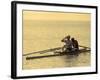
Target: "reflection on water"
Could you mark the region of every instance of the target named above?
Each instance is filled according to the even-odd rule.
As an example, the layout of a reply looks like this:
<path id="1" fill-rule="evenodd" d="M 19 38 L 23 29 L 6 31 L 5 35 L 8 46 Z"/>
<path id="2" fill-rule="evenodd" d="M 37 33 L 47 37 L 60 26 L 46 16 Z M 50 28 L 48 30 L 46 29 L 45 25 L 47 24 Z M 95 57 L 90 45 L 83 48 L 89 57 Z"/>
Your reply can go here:
<path id="1" fill-rule="evenodd" d="M 28 58 L 24 56 L 23 60 L 24 58 L 23 69 L 30 69 L 34 68 L 32 69 L 37 68 L 35 69 L 42 68 L 53 68 L 68 67 L 77 67 L 78 66 L 79 67 L 90 66 L 90 53 L 88 52 L 78 54 L 72 55 L 68 55 L 64 54 L 64 55 L 55 54 L 48 52 L 50 53 L 45 53 L 41 55 L 37 54 L 39 55 L 36 54 L 36 55 L 31 55 L 27 57 L 32 57 L 33 56 L 33 58 L 31 59 L 25 59 Z"/>

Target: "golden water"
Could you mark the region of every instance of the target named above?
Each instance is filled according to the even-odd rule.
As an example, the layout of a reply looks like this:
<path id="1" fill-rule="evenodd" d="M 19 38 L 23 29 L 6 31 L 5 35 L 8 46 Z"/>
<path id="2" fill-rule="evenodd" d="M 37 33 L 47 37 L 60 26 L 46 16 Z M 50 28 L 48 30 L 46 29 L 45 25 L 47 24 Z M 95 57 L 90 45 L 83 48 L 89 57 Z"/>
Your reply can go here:
<path id="1" fill-rule="evenodd" d="M 44 50 L 52 48 L 60 47 L 63 46 L 63 42 L 62 44 L 61 39 L 65 37 L 65 36 L 69 34 L 70 35 L 78 40 L 79 44 L 85 46 L 90 47 L 90 22 L 88 21 L 44 21 L 46 20 L 42 21 L 28 20 L 24 20 L 23 25 L 23 54 L 31 53 L 32 52 Z M 23 56 L 23 69 L 32 69 L 49 68 L 54 68 L 71 67 L 88 66 L 90 66 L 90 59 L 91 57 L 90 52 L 86 52 L 88 53 L 81 53 L 81 54 L 77 56 L 73 55 L 68 56 L 68 55 L 59 56 L 55 56 L 49 57 L 39 58 L 28 60 L 26 60 L 26 56 Z M 52 52 L 46 52 L 48 53 L 40 54 L 39 53 L 30 55 L 28 56 L 42 56 L 50 54 L 55 54 Z"/>

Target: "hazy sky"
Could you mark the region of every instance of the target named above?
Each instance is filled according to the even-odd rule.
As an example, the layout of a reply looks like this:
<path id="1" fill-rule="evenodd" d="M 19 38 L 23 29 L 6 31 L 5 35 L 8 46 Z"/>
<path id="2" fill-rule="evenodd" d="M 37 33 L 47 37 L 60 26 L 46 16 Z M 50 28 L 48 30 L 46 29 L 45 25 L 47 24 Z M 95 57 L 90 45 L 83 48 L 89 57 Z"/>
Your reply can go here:
<path id="1" fill-rule="evenodd" d="M 90 21 L 90 15 L 89 13 L 85 14 L 87 13 L 69 13 L 65 12 L 67 13 L 59 12 L 50 12 L 36 11 L 23 11 L 23 16 L 24 20 L 61 20 L 74 21 Z"/>

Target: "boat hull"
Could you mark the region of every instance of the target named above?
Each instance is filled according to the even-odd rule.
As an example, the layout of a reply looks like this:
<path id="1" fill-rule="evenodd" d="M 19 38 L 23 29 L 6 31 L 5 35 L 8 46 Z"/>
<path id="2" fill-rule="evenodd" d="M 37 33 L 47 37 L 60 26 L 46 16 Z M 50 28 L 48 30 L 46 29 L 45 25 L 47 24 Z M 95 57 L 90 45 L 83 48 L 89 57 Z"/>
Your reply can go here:
<path id="1" fill-rule="evenodd" d="M 87 49 L 88 50 L 84 49 L 81 49 L 77 51 L 66 52 L 62 52 L 58 51 L 54 52 L 54 54 L 52 54 L 41 56 L 36 56 L 26 57 L 26 60 L 37 59 L 44 58 L 53 57 L 66 55 L 79 55 L 81 53 L 85 52 L 89 52 L 91 50 Z"/>

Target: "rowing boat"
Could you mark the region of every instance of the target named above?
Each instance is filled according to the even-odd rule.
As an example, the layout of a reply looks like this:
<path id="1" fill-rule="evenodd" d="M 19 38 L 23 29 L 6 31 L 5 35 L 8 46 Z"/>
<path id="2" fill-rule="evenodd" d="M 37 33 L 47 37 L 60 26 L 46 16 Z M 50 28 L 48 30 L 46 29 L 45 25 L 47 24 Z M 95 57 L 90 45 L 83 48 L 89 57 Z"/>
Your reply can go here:
<path id="1" fill-rule="evenodd" d="M 42 56 L 32 56 L 28 57 L 27 55 L 26 60 L 36 59 L 45 58 L 58 56 L 69 55 L 76 55 L 82 53 L 84 53 L 90 51 L 90 49 L 86 48 L 82 49 L 80 49 L 77 51 L 64 52 L 58 51 L 54 51 L 53 53 L 55 54 L 50 54 Z"/>
<path id="2" fill-rule="evenodd" d="M 60 50 L 61 52 L 62 48 L 63 47 L 55 47 L 57 48 L 52 48 L 40 51 L 33 52 L 25 54 L 22 55 L 24 56 L 28 56 L 28 55 L 40 53 L 41 54 L 49 52 L 57 52 L 55 51 Z M 78 46 L 84 48 L 81 50 L 80 48 L 79 52 L 82 51 L 87 51 L 87 49 L 90 50 L 90 48 L 88 47 L 82 46 L 80 45 Z M 74 50 L 74 52 L 75 52 L 75 51 Z"/>

